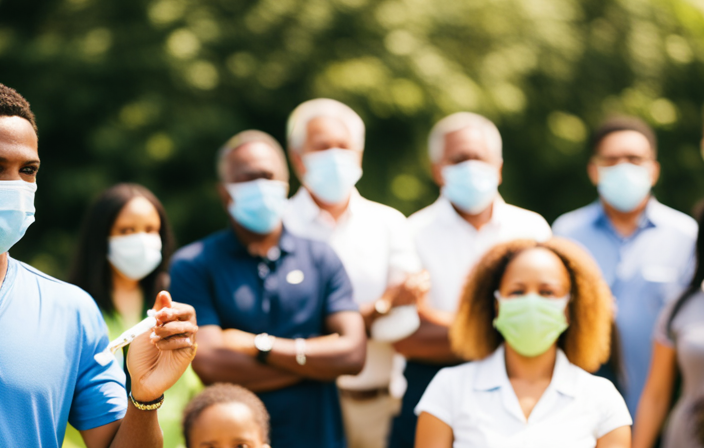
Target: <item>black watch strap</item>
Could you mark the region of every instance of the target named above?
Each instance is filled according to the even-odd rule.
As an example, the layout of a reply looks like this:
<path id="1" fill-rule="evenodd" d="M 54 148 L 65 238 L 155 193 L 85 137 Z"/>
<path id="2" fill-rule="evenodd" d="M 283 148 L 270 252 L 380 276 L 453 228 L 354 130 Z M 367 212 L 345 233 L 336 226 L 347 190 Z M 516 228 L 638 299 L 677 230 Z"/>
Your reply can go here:
<path id="1" fill-rule="evenodd" d="M 268 351 L 258 350 L 257 356 L 256 357 L 257 361 L 263 364 L 267 364 L 267 359 L 270 353 L 270 351 Z"/>

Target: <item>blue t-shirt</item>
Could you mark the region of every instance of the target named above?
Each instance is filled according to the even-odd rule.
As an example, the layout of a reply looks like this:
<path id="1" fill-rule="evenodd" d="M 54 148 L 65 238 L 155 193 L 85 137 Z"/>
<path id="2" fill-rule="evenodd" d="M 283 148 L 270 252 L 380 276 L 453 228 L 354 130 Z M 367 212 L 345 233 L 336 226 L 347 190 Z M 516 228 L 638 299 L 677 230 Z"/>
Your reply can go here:
<path id="1" fill-rule="evenodd" d="M 231 230 L 224 230 L 183 248 L 172 259 L 170 292 L 175 301 L 191 304 L 195 308 L 199 326 L 216 325 L 224 329 L 234 328 L 256 334 L 265 332 L 278 337 L 291 338 L 309 338 L 325 334 L 325 321 L 327 316 L 342 311 L 356 311 L 358 307 L 353 300 L 352 286 L 339 258 L 327 244 L 297 237 L 284 230 L 278 246 L 271 251 L 267 259 L 250 255 Z M 271 445 L 276 447 L 299 448 L 340 448 L 345 446 L 338 396 L 335 383 L 307 380 L 286 388 L 259 394 L 271 416 Z"/>
<path id="2" fill-rule="evenodd" d="M 579 243 L 589 251 L 599 265 L 605 280 L 609 284 L 617 306 L 616 322 L 625 377 L 625 381 L 609 372 L 600 372 L 619 384 L 631 414 L 635 415 L 640 397 L 646 381 L 651 359 L 653 330 L 657 318 L 665 303 L 676 298 L 691 281 L 694 265 L 694 249 L 697 233 L 697 223 L 691 217 L 668 207 L 651 198 L 634 233 L 627 237 L 621 236 L 615 229 L 608 218 L 600 201 L 561 216 L 553 223 L 553 231 L 556 236 L 569 238 Z"/>
<path id="3" fill-rule="evenodd" d="M 8 257 L 7 273 L 0 289 L 0 326 L 6 341 L 0 345 L 0 446 L 61 448 L 67 421 L 80 430 L 92 429 L 123 418 L 127 408 L 127 400 L 124 384 L 124 374 L 115 361 L 103 367 L 92 358 L 108 346 L 107 329 L 96 304 L 87 293 L 76 287 L 49 277 L 25 264 Z"/>

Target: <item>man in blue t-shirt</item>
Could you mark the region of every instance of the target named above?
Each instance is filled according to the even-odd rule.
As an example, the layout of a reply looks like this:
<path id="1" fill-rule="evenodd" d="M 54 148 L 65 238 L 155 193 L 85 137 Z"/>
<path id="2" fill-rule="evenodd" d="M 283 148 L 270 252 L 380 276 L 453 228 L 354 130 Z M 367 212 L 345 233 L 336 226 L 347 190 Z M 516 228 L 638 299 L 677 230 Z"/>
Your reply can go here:
<path id="1" fill-rule="evenodd" d="M 129 400 L 124 387 L 124 374 L 114 361 L 102 366 L 93 358 L 108 346 L 106 326 L 95 303 L 89 295 L 77 287 L 61 282 L 9 257 L 8 250 L 22 238 L 27 228 L 34 220 L 34 197 L 39 160 L 35 119 L 26 100 L 14 90 L 0 84 L 0 327 L 6 340 L 0 347 L 0 447 L 61 448 L 67 421 L 80 431 L 88 447 L 156 448 L 164 445 L 155 410 L 163 400 L 163 392 L 177 381 L 195 354 L 195 316 L 191 306 L 172 304 L 168 293 L 161 293 L 157 299 L 157 323 L 150 341 L 149 333 L 140 336 L 131 344 L 127 359 L 132 379 L 132 388 Z"/>
<path id="2" fill-rule="evenodd" d="M 197 313 L 200 327 L 198 338 L 200 350 L 192 366 L 205 383 L 230 382 L 242 385 L 256 392 L 265 404 L 271 416 L 271 443 L 273 447 L 300 448 L 343 448 L 345 443 L 335 379 L 342 374 L 354 375 L 360 372 L 364 364 L 366 343 L 364 324 L 353 298 L 351 284 L 341 262 L 332 249 L 324 243 L 296 237 L 288 232 L 281 223 L 288 191 L 288 173 L 283 150 L 273 138 L 259 131 L 244 131 L 228 141 L 218 154 L 219 190 L 222 201 L 230 216 L 231 227 L 181 249 L 174 257 L 171 270 L 171 292 L 175 299 L 193 305 Z"/>

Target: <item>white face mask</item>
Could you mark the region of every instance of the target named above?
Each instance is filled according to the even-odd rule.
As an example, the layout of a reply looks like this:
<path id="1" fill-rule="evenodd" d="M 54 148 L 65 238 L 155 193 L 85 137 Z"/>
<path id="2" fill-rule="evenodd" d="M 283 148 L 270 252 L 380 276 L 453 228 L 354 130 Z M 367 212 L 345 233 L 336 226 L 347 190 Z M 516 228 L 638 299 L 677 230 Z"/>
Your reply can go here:
<path id="1" fill-rule="evenodd" d="M 107 257 L 112 266 L 114 267 L 127 277 L 134 280 L 141 280 L 152 272 L 158 267 L 162 260 L 162 241 L 158 234 L 142 232 L 123 236 L 114 236 L 109 238 L 108 256 Z"/>

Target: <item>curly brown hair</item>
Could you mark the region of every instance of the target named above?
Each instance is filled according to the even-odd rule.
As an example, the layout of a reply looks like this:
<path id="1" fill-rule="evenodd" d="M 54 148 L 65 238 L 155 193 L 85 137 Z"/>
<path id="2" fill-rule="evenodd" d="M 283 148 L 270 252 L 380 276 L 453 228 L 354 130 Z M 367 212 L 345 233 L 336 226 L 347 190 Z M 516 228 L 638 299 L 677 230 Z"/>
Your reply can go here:
<path id="1" fill-rule="evenodd" d="M 182 424 L 183 435 L 186 443 L 187 448 L 190 448 L 189 435 L 194 424 L 203 411 L 212 406 L 225 403 L 241 403 L 248 407 L 251 411 L 258 426 L 262 433 L 262 439 L 267 445 L 269 442 L 270 417 L 263 403 L 254 393 L 243 387 L 238 385 L 222 383 L 217 383 L 208 387 L 189 402 L 185 409 Z"/>
<path id="2" fill-rule="evenodd" d="M 613 300 L 609 287 L 602 278 L 599 268 L 588 253 L 574 243 L 562 238 L 553 238 L 541 243 L 531 240 L 517 240 L 497 245 L 486 253 L 470 273 L 464 287 L 459 310 L 450 331 L 450 340 L 454 351 L 465 360 L 480 360 L 494 352 L 503 341 L 502 335 L 493 327 L 496 311 L 494 292 L 498 289 L 507 266 L 520 253 L 530 249 L 543 248 L 551 251 L 561 259 L 571 277 L 571 299 L 568 306 L 568 317 L 570 325 L 558 340 L 558 346 L 564 351 L 570 362 L 592 373 L 609 358 L 610 350 L 611 324 L 613 317 Z"/>
<path id="3" fill-rule="evenodd" d="M 29 102 L 15 90 L 1 83 L 0 84 L 0 116 L 18 116 L 27 120 L 32 126 L 36 134 L 37 130 L 36 118 L 31 110 Z"/>

